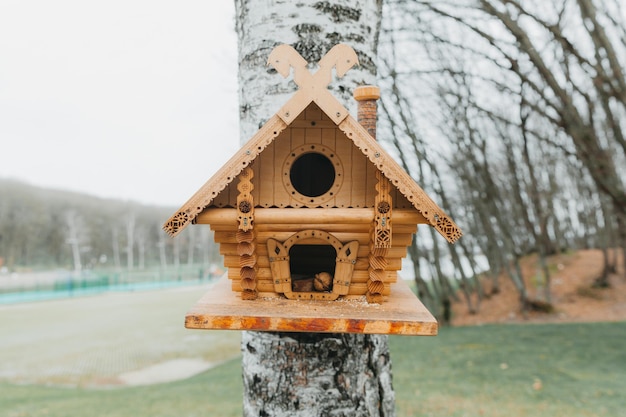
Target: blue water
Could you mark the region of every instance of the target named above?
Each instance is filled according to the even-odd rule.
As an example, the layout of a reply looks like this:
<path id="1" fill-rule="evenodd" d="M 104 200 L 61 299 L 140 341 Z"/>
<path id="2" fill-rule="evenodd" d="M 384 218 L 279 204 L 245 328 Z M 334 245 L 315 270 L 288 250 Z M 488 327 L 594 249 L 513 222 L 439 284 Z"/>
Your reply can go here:
<path id="1" fill-rule="evenodd" d="M 0 305 L 9 304 L 50 300 L 93 295 L 109 292 L 126 292 L 150 290 L 163 289 L 186 286 L 203 284 L 209 281 L 198 279 L 196 280 L 148 282 L 134 283 L 117 284 L 105 286 L 97 286 L 85 288 L 70 288 L 58 290 L 28 291 L 4 293 L 0 293 Z"/>

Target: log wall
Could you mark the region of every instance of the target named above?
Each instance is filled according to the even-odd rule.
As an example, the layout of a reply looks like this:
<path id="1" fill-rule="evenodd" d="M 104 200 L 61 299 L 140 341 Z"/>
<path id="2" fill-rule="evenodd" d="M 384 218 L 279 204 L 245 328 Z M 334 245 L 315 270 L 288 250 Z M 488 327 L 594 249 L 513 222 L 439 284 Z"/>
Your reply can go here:
<path id="1" fill-rule="evenodd" d="M 367 288 L 372 220 L 374 215 L 373 210 L 365 209 L 259 209 L 255 210 L 256 256 L 256 278 L 258 294 L 262 297 L 277 296 L 274 289 L 267 247 L 267 239 L 272 238 L 283 242 L 296 232 L 309 229 L 323 230 L 330 233 L 344 243 L 355 240 L 359 242 L 359 248 L 348 296 L 362 296 L 367 292 Z M 231 280 L 233 291 L 241 292 L 240 273 L 240 260 L 238 252 L 236 210 L 210 208 L 197 217 L 197 223 L 210 224 L 215 233 L 215 240 L 220 246 L 220 252 L 224 257 L 224 264 L 228 269 L 228 276 Z M 392 247 L 388 251 L 384 295 L 389 294 L 391 284 L 397 281 L 398 272 L 402 266 L 402 259 L 407 255 L 407 246 L 411 244 L 412 238 L 417 229 L 417 223 L 423 223 L 423 217 L 414 210 L 398 210 L 394 212 L 393 223 Z M 317 239 L 303 240 L 298 244 L 327 244 Z"/>

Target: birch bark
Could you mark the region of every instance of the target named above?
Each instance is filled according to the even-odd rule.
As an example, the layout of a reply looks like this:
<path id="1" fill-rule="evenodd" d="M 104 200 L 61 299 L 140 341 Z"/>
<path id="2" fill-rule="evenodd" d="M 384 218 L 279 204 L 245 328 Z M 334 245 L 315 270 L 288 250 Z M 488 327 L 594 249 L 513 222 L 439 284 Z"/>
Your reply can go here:
<path id="1" fill-rule="evenodd" d="M 243 416 L 395 416 L 388 337 L 375 335 L 244 332 L 242 336 L 242 360 L 244 391 Z M 333 94 L 355 115 L 356 104 L 352 98 L 352 91 L 358 84 L 376 84 L 376 56 L 383 0 L 314 1 L 306 0 L 295 2 L 284 0 L 235 0 L 239 54 L 240 142 L 244 143 L 286 102 L 297 88 L 291 78 L 284 79 L 266 64 L 268 56 L 275 46 L 285 43 L 292 45 L 308 62 L 312 73 L 319 59 L 336 43 L 348 43 L 359 56 L 360 66 L 353 68 L 340 80 L 335 79 L 330 86 Z"/>
<path id="2" fill-rule="evenodd" d="M 352 91 L 355 86 L 363 84 L 376 84 L 376 62 L 378 38 L 382 11 L 382 0 L 360 0 L 330 1 L 304 0 L 296 2 L 285 0 L 235 0 L 236 10 L 236 27 L 238 38 L 240 125 L 240 142 L 244 144 L 291 96 L 297 87 L 291 78 L 283 78 L 272 68 L 267 66 L 267 60 L 271 51 L 280 44 L 291 44 L 309 64 L 309 68 L 313 73 L 320 58 L 337 43 L 347 43 L 356 51 L 360 65 L 351 69 L 340 81 L 336 79 L 328 86 L 352 114 L 356 116 L 356 103 L 352 97 Z"/>

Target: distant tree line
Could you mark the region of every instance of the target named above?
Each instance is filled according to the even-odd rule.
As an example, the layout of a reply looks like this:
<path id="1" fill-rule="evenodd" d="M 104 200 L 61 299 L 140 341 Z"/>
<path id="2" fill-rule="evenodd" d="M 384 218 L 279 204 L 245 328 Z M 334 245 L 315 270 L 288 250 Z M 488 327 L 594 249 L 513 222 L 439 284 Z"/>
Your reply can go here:
<path id="1" fill-rule="evenodd" d="M 83 194 L 65 191 L 39 188 L 15 180 L 0 180 L 0 265 L 10 270 L 22 268 L 65 268 L 79 271 L 92 268 L 141 269 L 152 267 L 173 267 L 185 264 L 219 262 L 219 253 L 208 227 L 188 227 L 178 239 L 170 239 L 161 229 L 162 224 L 176 208 L 148 206 L 126 201 L 99 198 Z"/>
<path id="2" fill-rule="evenodd" d="M 410 251 L 421 298 L 438 313 L 457 296 L 456 289 L 460 288 L 470 311 L 477 312 L 482 298 L 499 291 L 498 275 L 505 273 L 517 287 L 522 311 L 550 301 L 551 272 L 546 258 L 573 248 L 601 248 L 605 253 L 605 267 L 594 285 L 609 287 L 608 275 L 616 270 L 619 251 L 626 258 L 626 70 L 626 15 L 621 1 L 569 0 L 545 1 L 495 0 L 387 0 L 381 40 L 381 80 L 383 89 L 381 130 L 388 131 L 386 144 L 411 174 L 462 227 L 466 235 L 455 245 L 445 245 L 429 234 L 419 233 Z M 539 264 L 536 280 L 544 290 L 531 299 L 520 269 L 520 258 L 531 253 L 538 254 Z M 493 279 L 486 290 L 476 275 L 485 268 Z"/>

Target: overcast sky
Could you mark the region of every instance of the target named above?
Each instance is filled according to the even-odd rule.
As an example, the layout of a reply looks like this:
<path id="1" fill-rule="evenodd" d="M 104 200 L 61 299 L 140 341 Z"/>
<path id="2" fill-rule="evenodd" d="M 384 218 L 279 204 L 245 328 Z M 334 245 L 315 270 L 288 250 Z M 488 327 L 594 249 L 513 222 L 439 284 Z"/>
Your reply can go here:
<path id="1" fill-rule="evenodd" d="M 98 196 L 132 200 L 148 204 L 181 206 L 239 148 L 236 72 L 237 45 L 234 30 L 234 8 L 232 0 L 196 0 L 174 1 L 136 0 L 113 1 L 31 0 L 0 0 L 0 178 L 19 179 L 35 185 L 79 191 Z"/>

